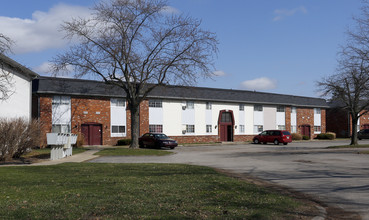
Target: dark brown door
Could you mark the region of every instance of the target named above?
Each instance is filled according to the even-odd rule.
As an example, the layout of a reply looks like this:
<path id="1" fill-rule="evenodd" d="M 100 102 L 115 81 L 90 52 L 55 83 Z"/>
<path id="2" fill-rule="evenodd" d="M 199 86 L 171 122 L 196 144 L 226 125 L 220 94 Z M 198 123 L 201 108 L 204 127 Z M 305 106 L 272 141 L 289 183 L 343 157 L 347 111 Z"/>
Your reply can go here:
<path id="1" fill-rule="evenodd" d="M 310 125 L 302 125 L 301 127 L 301 131 L 302 135 L 308 136 L 310 139 L 310 130 L 311 132 L 310 128 L 311 129 Z"/>
<path id="2" fill-rule="evenodd" d="M 101 145 L 102 143 L 102 125 L 100 124 L 82 124 L 81 129 L 81 131 L 84 136 L 85 144 L 92 145 Z"/>
<path id="3" fill-rule="evenodd" d="M 233 141 L 233 130 L 234 120 L 233 113 L 231 110 L 227 111 L 226 110 L 222 110 L 219 114 L 219 118 L 218 122 L 219 128 L 219 133 L 220 141 Z"/>
<path id="4" fill-rule="evenodd" d="M 364 124 L 363 127 L 363 129 L 369 129 L 369 124 Z"/>

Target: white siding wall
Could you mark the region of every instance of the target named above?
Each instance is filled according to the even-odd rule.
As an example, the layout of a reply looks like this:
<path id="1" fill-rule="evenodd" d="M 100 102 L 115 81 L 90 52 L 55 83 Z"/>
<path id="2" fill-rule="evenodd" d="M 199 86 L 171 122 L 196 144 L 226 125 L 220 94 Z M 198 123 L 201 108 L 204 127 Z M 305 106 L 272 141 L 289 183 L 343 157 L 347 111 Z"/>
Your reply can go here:
<path id="1" fill-rule="evenodd" d="M 182 135 L 182 101 L 163 100 L 162 104 L 163 106 L 163 115 L 166 117 L 163 117 L 163 133 L 164 133 L 171 136 L 175 136 Z"/>
<path id="2" fill-rule="evenodd" d="M 321 126 L 321 114 L 314 114 L 314 126 Z"/>
<path id="3" fill-rule="evenodd" d="M 125 126 L 125 133 L 112 133 L 112 127 L 111 130 L 111 136 L 114 137 L 122 137 L 126 136 L 127 131 L 126 120 L 126 106 L 112 106 L 112 103 L 110 108 L 111 114 L 111 126 Z"/>
<path id="4" fill-rule="evenodd" d="M 251 135 L 255 132 L 253 132 L 254 128 L 254 119 L 253 115 L 254 113 L 254 109 L 253 105 L 245 105 L 245 134 L 250 135 Z"/>
<path id="5" fill-rule="evenodd" d="M 12 89 L 14 92 L 8 99 L 0 102 L 0 116 L 9 118 L 16 117 L 22 117 L 29 120 L 31 119 L 31 82 L 23 76 L 19 74 L 15 73 L 13 76 L 13 84 Z"/>
<path id="6" fill-rule="evenodd" d="M 263 106 L 264 116 L 264 130 L 276 129 L 276 107 L 272 106 Z"/>
<path id="7" fill-rule="evenodd" d="M 241 133 L 240 125 L 241 125 L 245 126 L 246 124 L 246 119 L 245 121 L 246 115 L 245 107 L 244 105 L 244 110 L 242 111 L 239 110 L 239 119 L 237 124 L 236 122 L 237 128 L 235 131 L 235 134 L 245 134 L 245 132 L 243 132 Z"/>
<path id="8" fill-rule="evenodd" d="M 70 125 L 71 121 L 71 106 L 70 97 L 66 96 L 60 96 L 64 99 L 69 100 L 69 104 L 55 105 L 53 103 L 52 108 L 52 124 L 66 124 Z"/>
<path id="9" fill-rule="evenodd" d="M 277 127 L 279 125 L 285 125 L 285 112 L 277 112 L 276 115 L 276 122 L 277 124 L 276 123 Z"/>
<path id="10" fill-rule="evenodd" d="M 232 110 L 233 112 L 235 123 L 235 125 L 239 125 L 239 104 L 233 103 L 235 104 L 227 103 L 213 103 L 212 107 L 213 123 L 213 135 L 218 135 L 218 129 L 219 129 L 218 125 L 216 129 L 214 129 L 216 124 L 217 126 L 218 124 L 220 110 Z M 236 129 L 234 134 L 238 134 L 238 129 Z"/>
<path id="11" fill-rule="evenodd" d="M 163 108 L 157 108 L 149 107 L 149 124 L 152 125 L 163 125 Z"/>
<path id="12" fill-rule="evenodd" d="M 291 111 L 291 126 L 296 126 L 297 124 L 297 114 L 296 113 L 292 113 Z"/>
<path id="13" fill-rule="evenodd" d="M 206 110 L 206 103 L 204 102 L 195 102 L 195 124 L 195 134 L 198 135 L 206 135 L 206 114 L 205 116 Z"/>

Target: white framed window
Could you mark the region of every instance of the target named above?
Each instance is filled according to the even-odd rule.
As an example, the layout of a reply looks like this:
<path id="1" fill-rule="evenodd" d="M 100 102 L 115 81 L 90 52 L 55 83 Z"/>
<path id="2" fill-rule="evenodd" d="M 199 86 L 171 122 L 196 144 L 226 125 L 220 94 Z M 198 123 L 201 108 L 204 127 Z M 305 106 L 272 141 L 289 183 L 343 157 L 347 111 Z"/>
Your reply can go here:
<path id="1" fill-rule="evenodd" d="M 70 125 L 68 124 L 52 124 L 52 133 L 69 133 L 71 132 Z"/>
<path id="2" fill-rule="evenodd" d="M 244 104 L 239 104 L 239 111 L 244 111 Z"/>
<path id="3" fill-rule="evenodd" d="M 112 98 L 111 101 L 111 106 L 114 107 L 125 107 L 125 101 L 124 99 L 116 98 Z"/>
<path id="4" fill-rule="evenodd" d="M 277 112 L 285 112 L 285 107 L 283 106 L 277 106 Z"/>
<path id="5" fill-rule="evenodd" d="M 284 125 L 278 125 L 277 128 L 279 130 L 286 130 L 286 126 Z"/>
<path id="6" fill-rule="evenodd" d="M 212 108 L 212 103 L 210 102 L 206 102 L 206 110 L 211 110 Z"/>
<path id="7" fill-rule="evenodd" d="M 321 126 L 314 126 L 314 133 L 321 133 Z"/>
<path id="8" fill-rule="evenodd" d="M 245 133 L 245 125 L 239 125 L 240 131 L 240 133 Z"/>
<path id="9" fill-rule="evenodd" d="M 254 133 L 259 133 L 263 131 L 263 125 L 254 125 Z"/>
<path id="10" fill-rule="evenodd" d="M 52 101 L 52 105 L 69 105 L 70 103 L 70 97 L 66 96 L 53 96 Z"/>
<path id="11" fill-rule="evenodd" d="M 125 132 L 125 126 L 123 125 L 112 125 L 111 128 L 111 133 L 114 134 L 124 134 Z"/>
<path id="12" fill-rule="evenodd" d="M 194 109 L 194 102 L 192 101 L 187 101 L 186 104 L 186 108 L 189 109 Z"/>
<path id="13" fill-rule="evenodd" d="M 163 133 L 163 125 L 149 125 L 149 132 L 158 133 Z"/>
<path id="14" fill-rule="evenodd" d="M 261 105 L 254 105 L 254 111 L 263 111 L 263 106 Z"/>
<path id="15" fill-rule="evenodd" d="M 319 108 L 314 108 L 314 114 L 321 114 L 321 109 Z"/>
<path id="16" fill-rule="evenodd" d="M 195 133 L 195 125 L 186 125 L 186 133 Z"/>
<path id="17" fill-rule="evenodd" d="M 297 126 L 295 125 L 291 125 L 291 133 L 297 133 Z"/>
<path id="18" fill-rule="evenodd" d="M 206 125 L 206 133 L 212 133 L 212 125 Z"/>
<path id="19" fill-rule="evenodd" d="M 149 107 L 154 108 L 162 108 L 162 100 L 158 100 L 154 99 L 153 100 L 149 100 Z"/>

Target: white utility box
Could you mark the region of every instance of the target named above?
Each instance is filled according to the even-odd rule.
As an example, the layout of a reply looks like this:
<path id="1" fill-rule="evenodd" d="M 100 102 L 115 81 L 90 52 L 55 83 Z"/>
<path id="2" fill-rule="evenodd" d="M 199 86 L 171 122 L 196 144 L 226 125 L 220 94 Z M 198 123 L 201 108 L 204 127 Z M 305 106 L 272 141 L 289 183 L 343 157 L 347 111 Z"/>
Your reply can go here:
<path id="1" fill-rule="evenodd" d="M 71 145 L 76 143 L 78 135 L 74 134 L 60 133 L 47 133 L 47 144 L 51 146 L 51 154 L 50 158 L 51 160 L 55 160 L 63 158 L 72 155 L 72 149 Z"/>

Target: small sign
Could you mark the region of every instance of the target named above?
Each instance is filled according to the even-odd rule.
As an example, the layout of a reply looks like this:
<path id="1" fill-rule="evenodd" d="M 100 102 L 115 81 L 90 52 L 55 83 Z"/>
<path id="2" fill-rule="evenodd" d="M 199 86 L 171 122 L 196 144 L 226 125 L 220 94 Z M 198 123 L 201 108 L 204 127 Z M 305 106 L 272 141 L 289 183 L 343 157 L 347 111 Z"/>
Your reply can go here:
<path id="1" fill-rule="evenodd" d="M 97 115 L 100 115 L 100 112 L 96 112 Z"/>

